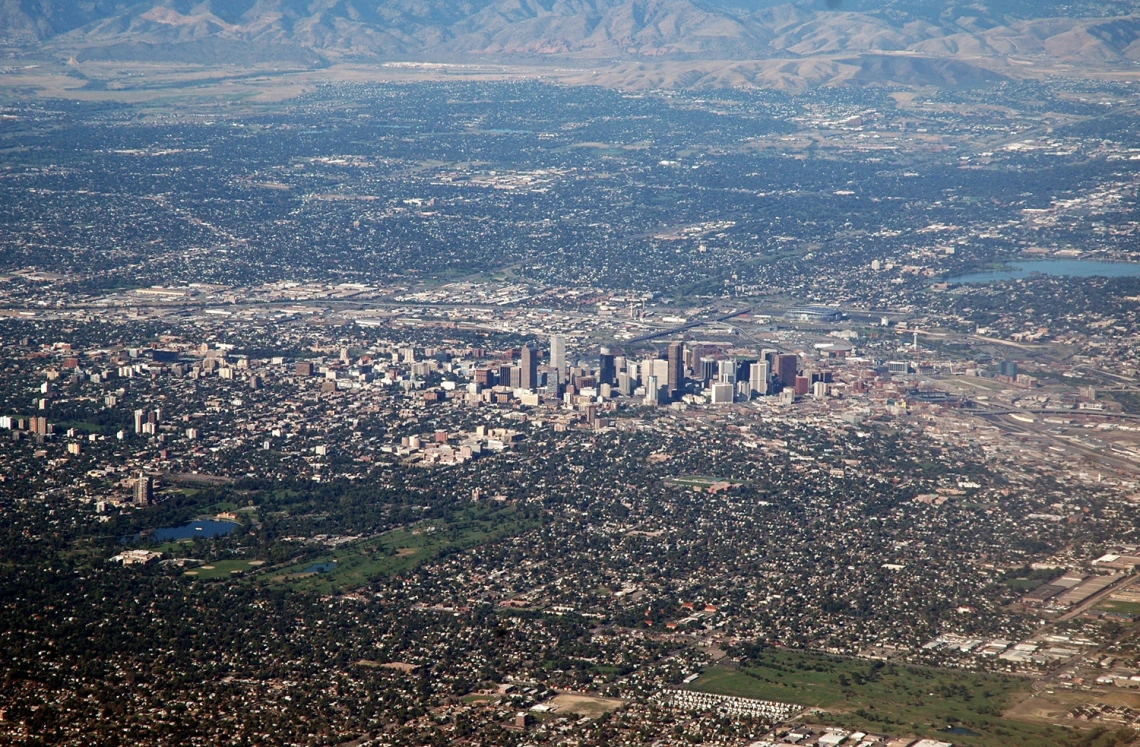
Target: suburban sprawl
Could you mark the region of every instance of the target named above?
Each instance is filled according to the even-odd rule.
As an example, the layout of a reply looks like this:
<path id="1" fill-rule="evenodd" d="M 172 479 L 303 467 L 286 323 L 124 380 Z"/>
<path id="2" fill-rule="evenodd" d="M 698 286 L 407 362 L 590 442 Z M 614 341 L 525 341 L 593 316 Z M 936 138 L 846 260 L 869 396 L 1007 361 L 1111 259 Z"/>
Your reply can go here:
<path id="1" fill-rule="evenodd" d="M 19 745 L 680 745 L 856 747 L 1125 747 L 1140 733 L 1140 124 L 1134 83 L 1064 78 L 924 93 L 875 87 L 782 91 L 621 91 L 530 82 L 328 83 L 280 104 L 222 103 L 191 109 L 33 99 L 0 106 L 0 743 Z"/>

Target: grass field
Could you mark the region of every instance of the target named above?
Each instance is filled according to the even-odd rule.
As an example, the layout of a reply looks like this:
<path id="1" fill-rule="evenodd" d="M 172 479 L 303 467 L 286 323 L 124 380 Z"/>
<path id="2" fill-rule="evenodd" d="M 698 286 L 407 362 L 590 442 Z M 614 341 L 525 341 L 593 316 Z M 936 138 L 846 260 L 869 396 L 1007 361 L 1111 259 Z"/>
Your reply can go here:
<path id="1" fill-rule="evenodd" d="M 795 703 L 827 711 L 826 720 L 836 725 L 889 734 L 941 738 L 962 747 L 1059 747 L 1070 743 L 1076 733 L 1053 725 L 1015 720 L 1001 716 L 1005 709 L 1028 694 L 1030 683 L 1026 680 L 974 673 L 905 667 L 864 660 L 850 660 L 803 653 L 774 651 L 766 653 L 740 670 L 712 667 L 689 687 L 694 690 Z M 975 732 L 977 736 L 947 733 L 949 725 Z"/>
<path id="2" fill-rule="evenodd" d="M 401 529 L 339 547 L 319 557 L 269 573 L 269 580 L 323 593 L 347 590 L 365 585 L 374 579 L 399 573 L 438 556 L 442 552 L 469 548 L 480 544 L 523 532 L 538 525 L 537 520 L 521 518 L 513 507 L 492 509 L 474 506 L 443 520 L 426 522 L 411 528 Z M 306 569 L 316 564 L 335 562 L 335 568 L 322 573 L 305 573 Z"/>
<path id="3" fill-rule="evenodd" d="M 1140 617 L 1140 603 L 1136 602 L 1120 601 L 1110 599 L 1109 599 L 1097 605 L 1096 609 L 1105 611 L 1109 611 L 1127 614 Z"/>
<path id="4" fill-rule="evenodd" d="M 232 577 L 237 572 L 246 572 L 258 568 L 263 561 L 240 559 L 231 559 L 213 562 L 187 570 L 185 575 L 202 580 L 213 580 Z"/>

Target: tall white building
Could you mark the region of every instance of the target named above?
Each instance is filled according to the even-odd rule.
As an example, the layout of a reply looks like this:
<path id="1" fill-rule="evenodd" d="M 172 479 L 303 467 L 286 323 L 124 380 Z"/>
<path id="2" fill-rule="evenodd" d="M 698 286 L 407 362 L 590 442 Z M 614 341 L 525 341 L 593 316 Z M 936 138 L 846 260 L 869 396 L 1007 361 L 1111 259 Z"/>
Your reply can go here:
<path id="1" fill-rule="evenodd" d="M 550 338 L 550 367 L 557 372 L 560 382 L 565 379 L 566 365 L 566 352 L 565 339 L 563 335 L 553 334 Z"/>
<path id="2" fill-rule="evenodd" d="M 737 373 L 737 361 L 733 358 L 729 358 L 719 361 L 719 367 L 718 378 L 720 383 L 735 384 Z"/>
<path id="3" fill-rule="evenodd" d="M 632 394 L 633 388 L 633 377 L 627 372 L 624 371 L 618 374 L 618 380 L 617 387 L 619 392 L 623 395 L 628 397 Z"/>
<path id="4" fill-rule="evenodd" d="M 653 375 L 644 376 L 643 383 L 645 392 L 644 399 L 644 403 L 648 405 L 657 405 L 659 401 L 659 391 L 660 387 L 658 383 L 659 379 Z"/>
<path id="5" fill-rule="evenodd" d="M 770 379 L 770 370 L 768 362 L 766 361 L 752 363 L 750 367 L 750 387 L 753 394 L 758 394 L 764 397 L 768 392 L 768 383 Z"/>

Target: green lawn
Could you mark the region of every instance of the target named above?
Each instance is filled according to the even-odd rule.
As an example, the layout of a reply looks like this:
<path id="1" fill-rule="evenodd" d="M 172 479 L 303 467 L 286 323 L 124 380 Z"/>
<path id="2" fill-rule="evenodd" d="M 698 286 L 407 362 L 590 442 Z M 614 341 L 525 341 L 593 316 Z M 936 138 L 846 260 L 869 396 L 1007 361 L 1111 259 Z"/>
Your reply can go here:
<path id="1" fill-rule="evenodd" d="M 251 561 L 246 559 L 229 559 L 227 560 L 214 561 L 204 565 L 188 569 L 186 575 L 191 578 L 195 578 L 203 580 L 213 580 L 234 577 L 236 571 L 245 572 L 256 569 L 258 565 L 251 565 Z"/>
<path id="2" fill-rule="evenodd" d="M 83 433 L 102 433 L 105 429 L 98 424 L 82 421 L 67 421 L 55 424 L 56 432 L 65 432 L 70 429 L 74 429 Z M 108 428 L 108 431 L 117 430 L 117 428 Z"/>
<path id="3" fill-rule="evenodd" d="M 1140 603 L 1107 600 L 1095 606 L 1097 610 L 1109 611 L 1129 614 L 1140 617 Z"/>
<path id="4" fill-rule="evenodd" d="M 495 510 L 473 506 L 445 520 L 428 521 L 412 528 L 395 530 L 378 536 L 339 547 L 317 558 L 282 569 L 271 571 L 267 576 L 276 582 L 327 593 L 360 587 L 375 579 L 404 571 L 436 557 L 443 551 L 467 549 L 482 543 L 521 533 L 537 525 L 537 521 L 520 518 L 513 506 Z M 305 573 L 306 569 L 316 564 L 336 561 L 336 567 L 323 573 Z"/>
<path id="5" fill-rule="evenodd" d="M 842 726 L 895 735 L 938 737 L 961 747 L 1058 747 L 1069 744 L 1074 732 L 1054 726 L 1005 719 L 1000 715 L 1014 697 L 1030 688 L 1028 680 L 965 672 L 905 667 L 864 660 L 836 658 L 795 652 L 769 651 L 739 670 L 712 667 L 689 687 L 694 690 L 795 703 L 828 711 L 825 716 L 811 718 Z M 976 732 L 977 736 L 946 733 L 949 724 Z"/>

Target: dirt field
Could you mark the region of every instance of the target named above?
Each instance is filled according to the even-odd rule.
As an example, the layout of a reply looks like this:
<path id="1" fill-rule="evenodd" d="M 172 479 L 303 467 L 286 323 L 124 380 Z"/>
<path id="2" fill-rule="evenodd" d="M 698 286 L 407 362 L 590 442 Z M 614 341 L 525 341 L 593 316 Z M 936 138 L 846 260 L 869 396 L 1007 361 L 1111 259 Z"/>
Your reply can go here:
<path id="1" fill-rule="evenodd" d="M 1140 710 L 1140 690 L 1130 690 L 1110 687 L 1096 689 L 1089 691 L 1078 691 L 1058 689 L 1037 691 L 1027 695 L 1010 706 L 1003 715 L 1009 718 L 1027 721 L 1045 722 L 1073 726 L 1072 722 L 1066 723 L 1065 714 L 1077 706 L 1099 703 L 1126 706 Z"/>
<path id="2" fill-rule="evenodd" d="M 558 715 L 572 714 L 592 718 L 596 718 L 606 713 L 616 710 L 624 705 L 625 701 L 617 699 L 563 693 L 544 703 L 554 713 Z"/>

